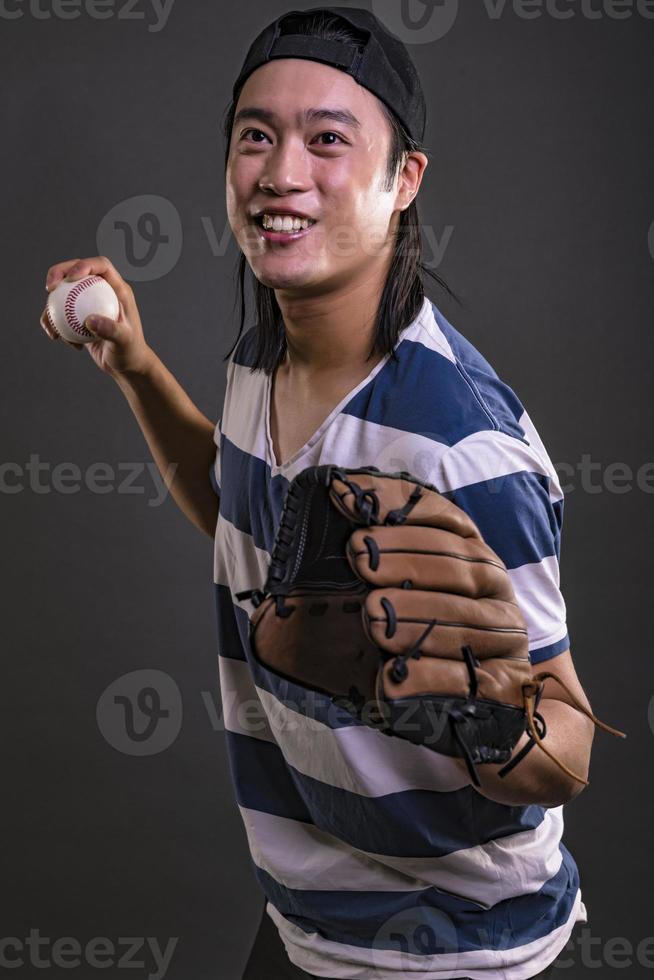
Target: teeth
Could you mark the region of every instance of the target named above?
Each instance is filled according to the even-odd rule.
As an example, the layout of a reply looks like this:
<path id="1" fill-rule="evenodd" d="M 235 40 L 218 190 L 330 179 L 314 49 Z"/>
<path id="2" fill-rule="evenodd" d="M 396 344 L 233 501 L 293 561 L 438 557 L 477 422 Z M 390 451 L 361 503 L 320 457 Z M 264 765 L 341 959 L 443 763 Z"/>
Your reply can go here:
<path id="1" fill-rule="evenodd" d="M 295 232 L 308 228 L 311 223 L 309 219 L 302 219 L 288 215 L 275 215 L 263 214 L 263 224 L 264 228 L 278 232 L 282 231 L 288 233 Z"/>

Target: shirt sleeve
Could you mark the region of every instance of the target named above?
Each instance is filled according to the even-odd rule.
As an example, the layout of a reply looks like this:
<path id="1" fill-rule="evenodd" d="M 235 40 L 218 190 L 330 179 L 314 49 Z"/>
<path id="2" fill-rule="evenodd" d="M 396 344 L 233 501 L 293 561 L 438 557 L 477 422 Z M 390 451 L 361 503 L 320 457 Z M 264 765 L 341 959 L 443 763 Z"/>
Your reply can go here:
<path id="1" fill-rule="evenodd" d="M 221 428 L 222 417 L 215 426 L 213 439 L 216 446 L 216 451 L 214 459 L 211 463 L 209 473 L 211 484 L 217 496 L 220 497 L 221 491 L 220 456 Z"/>
<path id="2" fill-rule="evenodd" d="M 539 439 L 520 438 L 497 430 L 475 432 L 447 449 L 441 457 L 439 471 L 442 492 L 472 518 L 486 542 L 505 563 L 521 610 L 527 622 L 531 662 L 535 664 L 551 659 L 569 648 L 570 643 L 566 620 L 566 605 L 560 589 L 560 548 L 564 499 L 557 475 Z"/>

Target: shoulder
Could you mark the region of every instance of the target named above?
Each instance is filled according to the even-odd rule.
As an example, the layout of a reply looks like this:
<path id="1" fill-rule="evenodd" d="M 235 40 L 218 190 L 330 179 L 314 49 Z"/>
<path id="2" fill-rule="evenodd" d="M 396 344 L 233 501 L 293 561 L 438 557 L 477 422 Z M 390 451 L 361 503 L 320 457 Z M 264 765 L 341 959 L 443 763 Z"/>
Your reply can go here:
<path id="1" fill-rule="evenodd" d="M 389 372 L 388 387 L 394 394 L 395 411 L 409 416 L 414 432 L 439 444 L 438 469 L 445 490 L 518 471 L 535 472 L 551 484 L 555 499 L 562 496 L 557 475 L 542 441 L 521 399 L 476 347 L 448 321 L 433 301 L 426 298 L 420 314 L 403 333 L 397 349 L 398 365 Z"/>
<path id="2" fill-rule="evenodd" d="M 264 389 L 266 377 L 262 371 L 252 369 L 255 362 L 255 327 L 252 326 L 239 338 L 227 362 L 224 410 L 227 415 L 231 409 L 239 410 L 244 402 L 250 404 L 259 404 Z"/>
<path id="3" fill-rule="evenodd" d="M 492 365 L 472 343 L 449 322 L 432 300 L 423 309 L 423 316 L 419 318 L 416 338 L 424 343 L 433 342 L 434 348 L 451 366 L 450 371 L 458 382 L 461 412 L 477 408 L 483 411 L 487 424 L 480 427 L 505 433 L 525 442 L 529 441 L 521 421 L 525 413 L 523 404 L 511 386 L 502 379 Z M 441 365 L 441 371 L 445 370 L 445 365 Z"/>
<path id="4" fill-rule="evenodd" d="M 241 335 L 236 343 L 232 352 L 228 359 L 226 372 L 227 380 L 234 374 L 236 369 L 240 372 L 244 369 L 250 369 L 254 363 L 255 357 L 255 327 L 251 326 Z"/>

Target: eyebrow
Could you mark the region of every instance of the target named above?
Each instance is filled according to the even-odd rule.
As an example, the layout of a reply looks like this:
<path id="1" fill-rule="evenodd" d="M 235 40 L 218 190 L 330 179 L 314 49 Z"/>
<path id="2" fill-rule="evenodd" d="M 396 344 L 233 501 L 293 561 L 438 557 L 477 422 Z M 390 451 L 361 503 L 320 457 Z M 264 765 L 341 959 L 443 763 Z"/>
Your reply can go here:
<path id="1" fill-rule="evenodd" d="M 311 123 L 316 121 L 329 120 L 357 129 L 361 129 L 361 123 L 351 111 L 341 108 L 316 107 L 306 109 L 296 114 L 296 121 L 298 125 Z M 277 115 L 271 110 L 255 106 L 246 106 L 239 110 L 234 119 L 234 125 L 246 119 L 259 119 L 271 125 L 277 120 Z"/>

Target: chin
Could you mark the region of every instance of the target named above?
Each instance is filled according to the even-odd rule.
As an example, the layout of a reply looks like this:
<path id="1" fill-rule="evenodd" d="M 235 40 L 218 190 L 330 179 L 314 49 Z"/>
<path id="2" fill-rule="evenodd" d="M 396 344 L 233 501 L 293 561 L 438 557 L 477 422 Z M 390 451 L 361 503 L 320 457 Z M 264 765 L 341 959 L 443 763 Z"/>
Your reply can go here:
<path id="1" fill-rule="evenodd" d="M 258 270 L 252 269 L 253 273 L 261 285 L 274 289 L 285 289 L 300 288 L 311 284 L 309 278 L 305 273 L 299 272 L 294 273 L 287 271 L 272 272 L 268 270 Z"/>

